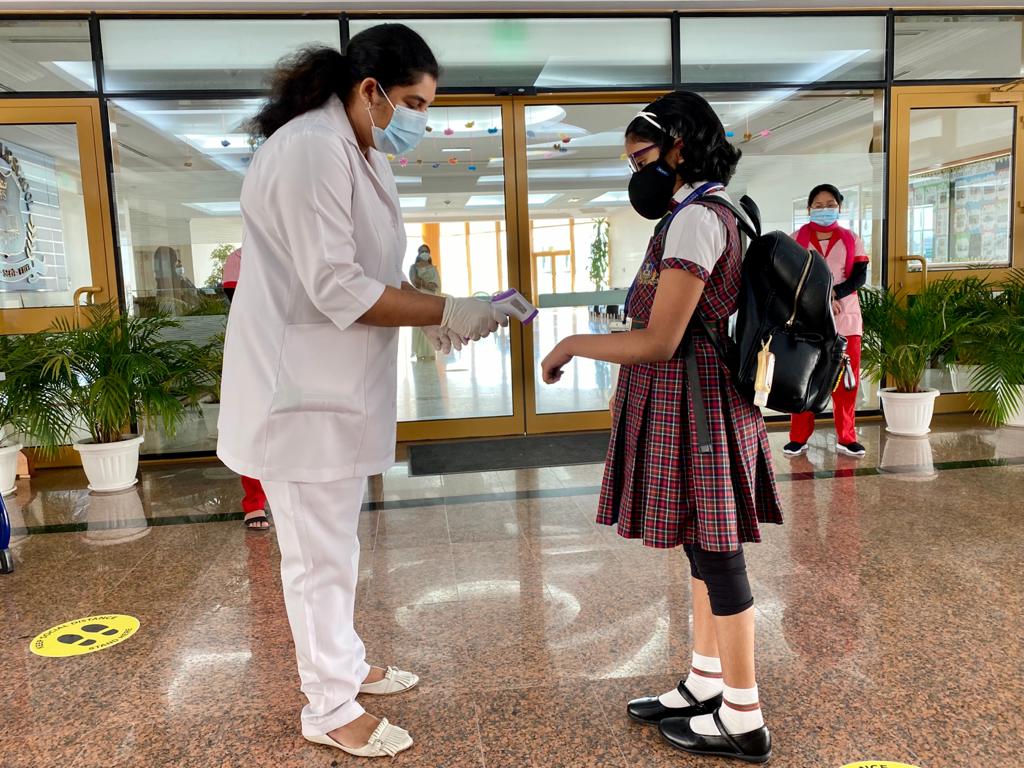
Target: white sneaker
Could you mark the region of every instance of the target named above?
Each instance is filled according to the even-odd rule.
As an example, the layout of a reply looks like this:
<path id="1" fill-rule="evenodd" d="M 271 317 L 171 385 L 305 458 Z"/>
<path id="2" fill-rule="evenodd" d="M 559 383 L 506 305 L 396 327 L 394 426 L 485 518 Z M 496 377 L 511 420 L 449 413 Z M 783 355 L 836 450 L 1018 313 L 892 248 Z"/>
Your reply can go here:
<path id="1" fill-rule="evenodd" d="M 318 735 L 303 735 L 308 741 L 318 744 L 334 747 L 354 756 L 365 757 L 378 757 L 393 756 L 410 748 L 414 743 L 410 734 L 402 728 L 390 724 L 387 719 L 383 718 L 368 740 L 367 744 L 357 748 L 346 747 L 333 739 L 328 734 Z"/>
<path id="2" fill-rule="evenodd" d="M 417 675 L 390 666 L 386 668 L 384 679 L 373 683 L 363 683 L 360 688 L 360 694 L 383 695 L 389 695 L 406 692 L 416 686 L 420 680 Z"/>
<path id="3" fill-rule="evenodd" d="M 864 446 L 855 441 L 851 443 L 845 444 L 837 443 L 836 448 L 837 452 L 846 455 L 858 458 L 865 456 L 866 450 Z"/>

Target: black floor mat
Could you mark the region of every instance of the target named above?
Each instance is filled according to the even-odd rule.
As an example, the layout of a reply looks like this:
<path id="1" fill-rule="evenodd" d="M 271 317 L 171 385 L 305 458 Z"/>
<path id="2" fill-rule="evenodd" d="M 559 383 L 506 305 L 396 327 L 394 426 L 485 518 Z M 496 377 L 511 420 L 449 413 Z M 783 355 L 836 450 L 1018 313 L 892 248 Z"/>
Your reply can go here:
<path id="1" fill-rule="evenodd" d="M 603 431 L 569 434 L 528 436 L 412 445 L 408 448 L 409 474 L 415 476 L 548 467 L 579 464 L 600 463 L 605 460 L 610 433 Z"/>

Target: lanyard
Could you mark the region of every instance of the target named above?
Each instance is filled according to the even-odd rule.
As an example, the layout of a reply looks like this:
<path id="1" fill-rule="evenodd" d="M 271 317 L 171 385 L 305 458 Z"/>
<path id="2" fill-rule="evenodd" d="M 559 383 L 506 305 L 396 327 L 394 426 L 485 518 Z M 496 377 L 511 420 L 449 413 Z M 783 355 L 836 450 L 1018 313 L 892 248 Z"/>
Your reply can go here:
<path id="1" fill-rule="evenodd" d="M 659 223 L 660 229 L 669 226 L 670 220 L 684 208 L 706 195 L 713 194 L 725 189 L 725 185 L 720 182 L 709 182 L 692 191 L 684 200 L 677 203 L 666 217 L 662 219 L 663 224 Z M 625 314 L 628 315 L 632 297 L 636 287 L 636 282 L 635 278 L 627 293 L 623 309 Z M 645 254 L 644 263 L 647 258 Z M 643 263 L 640 268 L 643 269 Z"/>

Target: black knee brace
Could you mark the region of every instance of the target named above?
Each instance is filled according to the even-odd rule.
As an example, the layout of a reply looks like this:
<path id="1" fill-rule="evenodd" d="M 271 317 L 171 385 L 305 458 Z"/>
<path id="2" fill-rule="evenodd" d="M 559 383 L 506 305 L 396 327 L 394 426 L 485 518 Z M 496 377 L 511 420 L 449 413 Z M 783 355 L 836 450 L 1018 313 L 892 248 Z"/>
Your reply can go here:
<path id="1" fill-rule="evenodd" d="M 716 616 L 728 616 L 740 613 L 753 606 L 753 599 L 746 571 L 744 554 L 742 548 L 734 551 L 724 552 L 707 551 L 691 545 L 685 545 L 684 549 L 689 560 L 692 578 L 703 581 L 708 591 L 712 612 Z"/>

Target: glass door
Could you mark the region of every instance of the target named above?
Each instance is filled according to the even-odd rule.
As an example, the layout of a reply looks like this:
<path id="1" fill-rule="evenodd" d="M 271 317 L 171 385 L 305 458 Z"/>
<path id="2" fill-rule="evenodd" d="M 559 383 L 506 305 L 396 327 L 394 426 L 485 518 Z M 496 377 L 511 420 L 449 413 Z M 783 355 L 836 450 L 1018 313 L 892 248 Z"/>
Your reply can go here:
<path id="1" fill-rule="evenodd" d="M 599 97 L 546 97 L 518 100 L 516 110 L 518 198 L 518 214 L 524 234 L 521 244 L 521 289 L 541 311 L 525 336 L 527 427 L 528 432 L 603 429 L 610 425 L 608 406 L 618 371 L 616 365 L 575 358 L 558 384 L 549 387 L 540 380 L 539 363 L 560 338 L 576 333 L 605 333 L 611 330 L 650 233 L 650 226 L 630 209 L 626 193 L 629 174 L 622 156 L 622 131 L 635 114 L 658 94 L 636 93 Z"/>
<path id="2" fill-rule="evenodd" d="M 35 332 L 48 328 L 57 318 L 72 319 L 80 301 L 106 302 L 117 298 L 107 186 L 104 170 L 99 102 L 78 99 L 56 102 L 13 100 L 0 101 L 0 334 Z"/>
<path id="3" fill-rule="evenodd" d="M 518 216 L 521 222 L 521 285 L 528 284 L 540 314 L 525 338 L 527 426 L 529 432 L 599 429 L 610 426 L 608 403 L 614 389 L 618 366 L 588 360 L 574 359 L 556 386 L 541 383 L 538 364 L 559 339 L 571 334 L 616 332 L 627 289 L 637 272 L 654 226 L 633 211 L 628 200 L 629 173 L 623 154 L 623 129 L 657 93 L 632 93 L 595 96 L 546 96 L 517 100 L 517 137 Z M 808 221 L 807 195 L 814 186 L 827 180 L 841 189 L 845 197 L 843 224 L 857 232 L 871 258 L 870 285 L 881 285 L 884 211 L 883 93 L 879 90 L 803 91 L 783 89 L 745 92 L 702 91 L 723 121 L 730 138 L 744 153 L 729 189 L 735 200 L 747 193 L 761 206 L 763 229 L 793 232 Z M 878 408 L 874 387 L 863 387 L 859 411 Z"/>
<path id="4" fill-rule="evenodd" d="M 892 227 L 890 231 L 889 265 L 890 285 L 911 295 L 926 283 L 937 279 L 974 277 L 998 279 L 1014 268 L 1024 267 L 1024 255 L 1018 243 L 1024 242 L 1024 201 L 1019 185 L 1024 166 L 1021 155 L 1023 92 L 1011 87 L 971 86 L 903 88 L 894 89 L 892 156 L 890 168 Z M 962 366 L 934 364 L 927 372 L 924 384 L 948 394 L 970 391 L 970 374 Z M 944 410 L 967 407 L 963 398 L 943 398 Z"/>
<path id="5" fill-rule="evenodd" d="M 457 296 L 487 296 L 519 285 L 509 277 L 518 273 L 519 232 L 515 215 L 515 175 L 505 171 L 511 164 L 515 146 L 511 100 L 450 96 L 441 98 L 431 110 L 425 139 L 407 155 L 389 158 L 395 174 L 407 233 L 407 249 L 404 269 L 408 280 L 421 290 Z M 509 328 L 446 356 L 434 353 L 418 329 L 403 328 L 400 335 L 398 377 L 399 441 L 512 434 L 524 432 L 522 326 L 513 322 Z M 429 249 L 428 259 L 417 259 L 423 245 Z"/>

